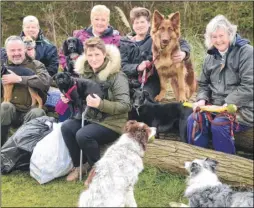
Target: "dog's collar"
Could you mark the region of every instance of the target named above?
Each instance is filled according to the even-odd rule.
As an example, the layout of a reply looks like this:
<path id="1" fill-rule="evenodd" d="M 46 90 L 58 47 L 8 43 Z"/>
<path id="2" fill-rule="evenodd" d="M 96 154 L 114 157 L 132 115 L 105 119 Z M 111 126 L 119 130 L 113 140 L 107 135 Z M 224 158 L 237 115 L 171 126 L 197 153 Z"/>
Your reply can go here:
<path id="1" fill-rule="evenodd" d="M 71 96 L 72 91 L 78 88 L 77 87 L 76 81 L 73 86 L 66 92 L 68 93 L 65 93 L 65 97 L 66 97 L 70 100 L 72 100 L 70 94 Z"/>
<path id="2" fill-rule="evenodd" d="M 72 60 L 76 60 L 79 56 L 79 54 L 75 54 L 77 53 L 73 54 L 74 55 L 70 54 L 71 61 Z"/>

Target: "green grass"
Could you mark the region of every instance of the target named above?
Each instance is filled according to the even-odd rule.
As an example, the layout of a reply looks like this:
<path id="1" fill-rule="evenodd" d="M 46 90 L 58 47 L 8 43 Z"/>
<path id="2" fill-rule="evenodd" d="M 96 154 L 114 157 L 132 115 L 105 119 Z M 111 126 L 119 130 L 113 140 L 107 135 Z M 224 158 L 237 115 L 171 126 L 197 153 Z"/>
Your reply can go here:
<path id="1" fill-rule="evenodd" d="M 3 175 L 1 179 L 2 183 L 1 201 L 2 207 L 76 207 L 79 195 L 83 189 L 83 182 L 66 182 L 65 177 L 56 179 L 46 184 L 41 185 L 34 179 L 30 177 L 29 172 L 14 171 L 8 175 Z M 143 172 L 139 176 L 139 180 L 135 187 L 135 197 L 139 207 L 168 207 L 169 202 L 173 201 L 187 203 L 186 198 L 183 198 L 183 194 L 185 187 L 185 178 L 160 171 L 154 167 L 146 166 Z"/>

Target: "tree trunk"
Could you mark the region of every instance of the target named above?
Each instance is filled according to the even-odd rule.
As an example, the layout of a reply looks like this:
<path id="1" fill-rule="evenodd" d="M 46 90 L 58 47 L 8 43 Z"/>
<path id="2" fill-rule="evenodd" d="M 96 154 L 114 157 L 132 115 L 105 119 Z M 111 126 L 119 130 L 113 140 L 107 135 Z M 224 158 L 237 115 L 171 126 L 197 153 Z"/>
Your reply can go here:
<path id="1" fill-rule="evenodd" d="M 202 148 L 188 144 L 176 141 L 165 140 L 161 140 L 157 139 L 152 143 L 148 145 L 147 151 L 144 159 L 145 163 L 150 164 L 159 168 L 167 170 L 170 172 L 175 173 L 182 175 L 188 175 L 184 167 L 184 161 L 191 161 L 198 158 L 204 158 L 208 157 L 214 159 L 219 162 L 218 164 L 217 173 L 219 177 L 223 182 L 236 186 L 242 186 L 253 187 L 253 161 L 248 159 L 243 158 L 235 155 L 226 154 L 224 153 Z"/>

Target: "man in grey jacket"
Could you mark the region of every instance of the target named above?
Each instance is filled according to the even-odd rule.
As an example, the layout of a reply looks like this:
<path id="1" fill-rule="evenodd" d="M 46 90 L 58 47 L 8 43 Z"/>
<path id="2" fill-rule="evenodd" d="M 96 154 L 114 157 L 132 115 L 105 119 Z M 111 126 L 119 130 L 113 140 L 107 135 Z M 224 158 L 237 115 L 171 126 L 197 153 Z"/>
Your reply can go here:
<path id="1" fill-rule="evenodd" d="M 235 120 L 231 120 L 230 116 L 213 115 L 211 125 L 207 122 L 209 118 L 206 113 L 201 113 L 202 116 L 195 120 L 192 116 L 189 117 L 188 122 L 188 127 L 187 131 L 188 137 L 188 142 L 200 146 L 207 147 L 209 131 L 212 133 L 213 146 L 215 150 L 224 152 L 234 154 L 235 150 L 233 137 L 233 133 L 245 130 L 249 128 L 253 127 L 253 46 L 249 45 L 249 41 L 241 38 L 237 33 L 236 35 L 237 26 L 232 24 L 222 15 L 218 15 L 210 21 L 206 28 L 205 41 L 209 53 L 205 59 L 199 82 L 199 90 L 197 96 L 197 101 L 194 105 L 194 112 L 197 106 L 202 106 L 207 104 L 211 104 L 221 106 L 231 104 L 235 104 L 238 108 Z M 202 124 L 202 131 L 195 131 L 195 122 Z"/>

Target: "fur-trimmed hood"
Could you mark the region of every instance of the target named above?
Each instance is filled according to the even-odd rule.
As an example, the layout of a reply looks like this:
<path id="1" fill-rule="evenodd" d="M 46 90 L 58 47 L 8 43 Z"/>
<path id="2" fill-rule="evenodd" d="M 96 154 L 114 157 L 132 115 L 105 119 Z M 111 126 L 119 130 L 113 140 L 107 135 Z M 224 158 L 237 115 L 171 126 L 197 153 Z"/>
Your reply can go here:
<path id="1" fill-rule="evenodd" d="M 98 78 L 102 81 L 106 81 L 109 75 L 114 74 L 120 71 L 121 67 L 121 58 L 119 49 L 114 45 L 112 45 L 106 44 L 106 56 L 109 60 L 106 67 L 98 73 Z M 75 64 L 75 68 L 74 71 L 79 74 L 82 75 L 86 73 L 87 72 L 93 72 L 89 69 L 85 68 L 85 63 L 87 59 L 86 58 L 85 53 L 83 53 L 77 60 Z"/>

